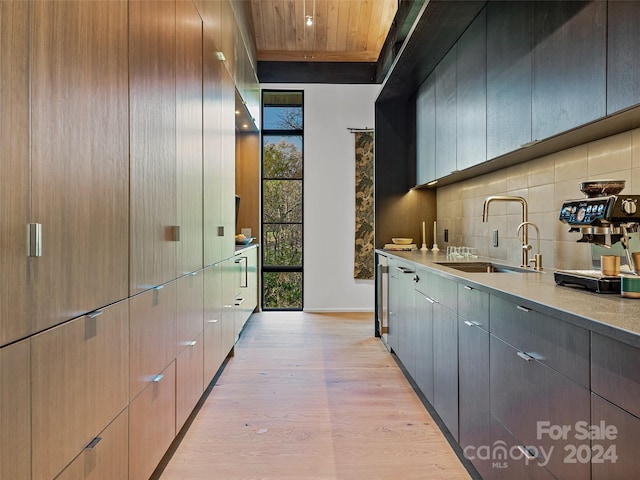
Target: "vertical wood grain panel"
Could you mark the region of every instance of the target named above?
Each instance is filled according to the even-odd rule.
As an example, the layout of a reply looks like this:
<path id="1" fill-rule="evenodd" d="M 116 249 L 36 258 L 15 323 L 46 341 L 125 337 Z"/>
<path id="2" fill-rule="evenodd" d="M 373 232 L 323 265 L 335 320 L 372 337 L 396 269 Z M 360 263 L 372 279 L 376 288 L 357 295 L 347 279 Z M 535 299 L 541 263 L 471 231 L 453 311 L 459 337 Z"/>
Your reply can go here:
<path id="1" fill-rule="evenodd" d="M 168 281 L 176 277 L 176 244 L 173 240 L 171 229 L 176 223 L 176 121 L 175 86 L 176 64 L 175 21 L 175 0 L 163 1 L 133 1 L 129 3 L 130 39 L 129 43 L 130 73 L 130 152 L 131 190 L 130 292 L 133 294 Z"/>
<path id="2" fill-rule="evenodd" d="M 202 333 L 203 329 L 204 305 L 204 276 L 202 271 L 179 278 L 176 282 L 177 294 L 177 339 L 180 350 Z"/>
<path id="3" fill-rule="evenodd" d="M 222 322 L 221 318 L 222 308 L 222 287 L 221 264 L 216 264 L 205 269 L 204 276 L 205 308 L 204 325 L 205 325 L 204 336 L 204 384 L 208 385 L 222 363 L 224 358 L 222 354 L 222 342 L 221 332 Z"/>
<path id="4" fill-rule="evenodd" d="M 125 408 L 128 402 L 129 342 L 128 300 L 105 309 L 102 315 L 94 318 L 82 317 L 33 337 L 31 362 L 33 415 L 33 479 L 50 479 L 59 473 L 96 436 Z"/>
<path id="5" fill-rule="evenodd" d="M 138 295 L 130 300 L 130 371 L 129 375 L 130 387 L 129 393 L 131 400 L 160 373 L 177 356 L 176 325 L 177 291 L 176 282 L 171 282 L 159 290 L 154 290 Z"/>
<path id="6" fill-rule="evenodd" d="M 1 1 L 0 6 L 0 106 L 0 172 L 0 217 L 3 221 L 0 225 L 0 292 L 0 346 L 28 335 L 31 331 L 27 302 L 27 260 L 25 246 L 25 231 L 29 218 L 30 199 L 29 130 L 29 53 L 28 49 L 29 3 L 22 1 Z"/>
<path id="7" fill-rule="evenodd" d="M 175 429 L 177 433 L 182 428 L 201 396 L 204 390 L 203 374 L 204 368 L 204 355 L 203 334 L 194 339 L 195 344 L 189 346 L 182 351 L 176 359 L 176 422 Z"/>
<path id="8" fill-rule="evenodd" d="M 128 479 L 128 410 L 124 410 L 100 435 L 101 440 L 93 449 L 85 449 L 55 480 L 103 480 Z"/>
<path id="9" fill-rule="evenodd" d="M 175 436 L 175 362 L 172 362 L 167 368 L 162 371 L 163 377 L 159 382 L 149 384 L 145 390 L 129 405 L 129 480 L 147 480 L 153 472 Z"/>
<path id="10" fill-rule="evenodd" d="M 127 294 L 128 198 L 127 87 L 127 3 L 122 1 L 106 2 L 69 1 L 65 2 L 32 2 L 32 221 L 43 224 L 43 255 L 32 262 L 34 326 L 39 330 L 124 298 Z"/>
<path id="11" fill-rule="evenodd" d="M 252 236 L 260 238 L 260 137 L 258 133 L 241 133 L 236 135 L 236 176 L 235 181 L 237 194 L 241 196 L 241 201 L 236 228 L 236 232 L 240 232 L 242 228 L 251 228 L 252 232 Z"/>
<path id="12" fill-rule="evenodd" d="M 31 478 L 31 410 L 30 359 L 30 340 L 28 339 L 0 349 L 0 479 L 26 479 Z"/>
<path id="13" fill-rule="evenodd" d="M 222 144 L 222 194 L 223 224 L 225 228 L 225 234 L 222 242 L 222 252 L 223 258 L 228 258 L 234 255 L 235 249 L 235 128 L 235 87 L 231 76 L 223 71 L 222 77 L 221 122 L 220 140 Z"/>
<path id="14" fill-rule="evenodd" d="M 203 268 L 203 231 L 202 227 L 203 213 L 202 194 L 203 190 L 202 125 L 202 21 L 192 1 L 178 1 L 176 13 L 176 46 L 177 50 L 176 91 L 177 202 L 178 222 L 180 226 L 180 240 L 177 246 L 179 275 Z"/>

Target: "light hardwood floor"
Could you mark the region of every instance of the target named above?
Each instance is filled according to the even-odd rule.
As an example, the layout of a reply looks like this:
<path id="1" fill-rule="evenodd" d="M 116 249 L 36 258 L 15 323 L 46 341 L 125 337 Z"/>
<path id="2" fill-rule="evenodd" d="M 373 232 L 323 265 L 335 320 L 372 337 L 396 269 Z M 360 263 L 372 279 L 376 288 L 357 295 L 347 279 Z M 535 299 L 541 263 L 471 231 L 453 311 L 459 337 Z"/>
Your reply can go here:
<path id="1" fill-rule="evenodd" d="M 450 480 L 470 478 L 444 437 L 379 339 L 373 337 L 373 322 L 371 314 L 313 314 L 294 312 L 269 312 L 253 315 L 235 349 L 235 356 L 229 362 L 161 476 L 161 480 L 322 479 L 360 480 L 389 479 Z"/>

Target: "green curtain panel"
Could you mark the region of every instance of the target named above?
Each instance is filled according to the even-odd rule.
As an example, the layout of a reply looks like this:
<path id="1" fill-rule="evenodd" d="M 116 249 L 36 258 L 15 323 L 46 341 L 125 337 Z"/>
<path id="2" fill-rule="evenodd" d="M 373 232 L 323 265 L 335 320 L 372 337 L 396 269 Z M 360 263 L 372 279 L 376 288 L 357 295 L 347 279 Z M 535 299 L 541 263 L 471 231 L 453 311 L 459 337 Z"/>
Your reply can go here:
<path id="1" fill-rule="evenodd" d="M 374 136 L 373 131 L 354 132 L 355 138 L 355 243 L 354 268 L 354 279 L 374 279 L 374 185 L 373 178 L 374 156 Z"/>

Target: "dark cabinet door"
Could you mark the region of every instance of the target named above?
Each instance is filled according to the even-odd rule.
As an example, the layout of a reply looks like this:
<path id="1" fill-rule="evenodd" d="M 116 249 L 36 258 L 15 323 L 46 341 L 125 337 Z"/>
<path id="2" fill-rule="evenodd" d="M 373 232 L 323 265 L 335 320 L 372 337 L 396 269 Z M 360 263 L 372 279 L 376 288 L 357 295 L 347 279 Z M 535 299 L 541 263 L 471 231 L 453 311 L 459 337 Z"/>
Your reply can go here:
<path id="1" fill-rule="evenodd" d="M 436 87 L 435 94 L 436 116 L 436 178 L 444 177 L 455 171 L 457 154 L 456 149 L 456 94 L 457 58 L 457 46 L 455 45 L 436 67 L 435 72 L 435 81 Z"/>
<path id="2" fill-rule="evenodd" d="M 388 264 L 389 271 L 388 296 L 389 307 L 388 312 L 388 344 L 392 351 L 396 352 L 399 348 L 399 339 L 398 310 L 400 302 L 400 297 L 399 270 L 397 269 L 398 263 L 395 259 L 390 258 Z"/>
<path id="3" fill-rule="evenodd" d="M 417 341 L 415 329 L 414 300 L 414 288 L 412 280 L 415 274 L 415 270 L 410 265 L 400 265 L 398 276 L 399 291 L 397 313 L 398 311 L 397 319 L 398 323 L 399 345 L 396 354 L 412 377 L 415 378 L 415 367 L 416 361 L 415 357 L 417 345 Z"/>
<path id="4" fill-rule="evenodd" d="M 482 163 L 486 160 L 486 17 L 486 9 L 483 9 L 467 29 L 458 42 L 457 67 L 457 86 L 456 115 L 457 142 L 456 147 L 457 154 L 456 163 L 457 171 Z"/>
<path id="5" fill-rule="evenodd" d="M 433 306 L 433 328 L 434 394 L 433 405 L 454 438 L 458 440 L 458 321 L 457 314 L 436 302 Z"/>
<path id="6" fill-rule="evenodd" d="M 416 107 L 416 137 L 417 143 L 416 184 L 420 185 L 436 179 L 436 115 L 435 92 L 435 74 L 431 74 L 420 87 L 417 98 Z"/>
<path id="7" fill-rule="evenodd" d="M 534 4 L 533 26 L 532 115 L 534 140 L 542 140 L 599 118 L 606 114 L 606 16 L 607 2 L 538 2 Z"/>
<path id="8" fill-rule="evenodd" d="M 490 382 L 491 412 L 521 443 L 521 447 L 526 449 L 558 479 L 572 480 L 576 479 L 589 478 L 590 466 L 588 462 L 578 462 L 572 463 L 568 461 L 572 446 L 579 446 L 579 440 L 576 436 L 575 426 L 580 422 L 588 425 L 590 421 L 590 395 L 587 389 L 491 335 L 490 340 Z M 569 428 L 564 434 L 557 431 L 565 426 Z"/>
<path id="9" fill-rule="evenodd" d="M 638 71 L 640 67 L 640 30 L 638 26 L 640 22 L 640 5 L 634 0 L 627 1 L 608 1 L 607 76 L 607 114 L 611 114 L 636 104 L 640 103 L 640 83 L 638 79 Z"/>
<path id="10" fill-rule="evenodd" d="M 592 417 L 591 424 L 598 427 L 591 445 L 592 480 L 623 480 L 637 477 L 640 470 L 640 458 L 637 453 L 637 447 L 640 443 L 640 419 L 596 395 L 592 393 L 591 400 Z"/>
<path id="11" fill-rule="evenodd" d="M 414 380 L 429 402 L 433 403 L 434 390 L 433 341 L 433 310 L 434 300 L 427 296 L 419 292 L 415 292 L 415 314 L 417 343 L 416 350 L 416 363 Z"/>
<path id="12" fill-rule="evenodd" d="M 505 2 L 489 2 L 487 6 L 487 63 L 486 67 L 487 79 L 487 159 L 492 159 L 517 149 L 531 141 L 531 94 L 532 2 L 524 1 L 507 1 Z"/>

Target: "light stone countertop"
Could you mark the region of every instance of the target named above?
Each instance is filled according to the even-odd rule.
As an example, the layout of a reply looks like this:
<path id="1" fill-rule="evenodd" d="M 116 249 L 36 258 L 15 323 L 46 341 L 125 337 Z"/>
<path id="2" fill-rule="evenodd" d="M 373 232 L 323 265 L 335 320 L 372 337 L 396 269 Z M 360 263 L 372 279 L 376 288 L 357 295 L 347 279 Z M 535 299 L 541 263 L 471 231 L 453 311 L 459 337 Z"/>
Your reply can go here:
<path id="1" fill-rule="evenodd" d="M 589 291 L 581 287 L 560 286 L 555 283 L 553 269 L 544 268 L 543 272 L 519 273 L 470 273 L 443 266 L 436 263 L 456 261 L 446 257 L 445 252 L 419 251 L 404 252 L 400 251 L 376 250 L 379 254 L 398 257 L 428 268 L 431 272 L 501 297 L 592 331 L 600 333 L 640 348 L 640 299 L 623 298 L 618 294 L 601 294 Z M 457 261 L 461 263 L 472 261 L 489 262 L 506 265 L 504 261 L 483 257 L 479 257 L 471 260 L 463 259 Z"/>

